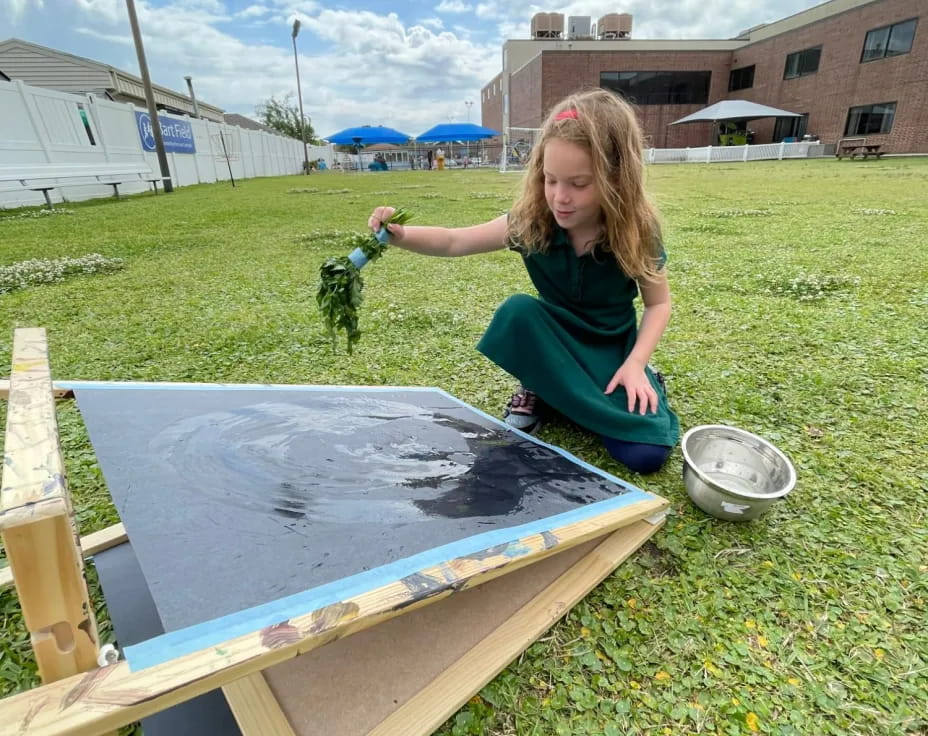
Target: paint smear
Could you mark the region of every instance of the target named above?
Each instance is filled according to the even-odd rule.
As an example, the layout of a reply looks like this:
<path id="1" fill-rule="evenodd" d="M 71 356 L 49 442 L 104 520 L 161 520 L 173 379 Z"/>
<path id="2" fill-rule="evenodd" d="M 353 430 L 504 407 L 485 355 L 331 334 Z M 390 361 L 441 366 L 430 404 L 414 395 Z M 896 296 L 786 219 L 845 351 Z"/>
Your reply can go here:
<path id="1" fill-rule="evenodd" d="M 217 501 L 261 513 L 272 513 L 286 519 L 361 524 L 391 519 L 396 523 L 412 523 L 434 517 L 455 518 L 507 515 L 521 510 L 534 499 L 554 494 L 575 505 L 615 496 L 616 486 L 529 440 L 514 439 L 502 430 L 487 428 L 446 411 L 373 397 L 342 396 L 321 399 L 312 406 L 271 401 L 184 418 L 164 429 L 150 442 L 149 450 L 174 467 L 205 500 Z"/>

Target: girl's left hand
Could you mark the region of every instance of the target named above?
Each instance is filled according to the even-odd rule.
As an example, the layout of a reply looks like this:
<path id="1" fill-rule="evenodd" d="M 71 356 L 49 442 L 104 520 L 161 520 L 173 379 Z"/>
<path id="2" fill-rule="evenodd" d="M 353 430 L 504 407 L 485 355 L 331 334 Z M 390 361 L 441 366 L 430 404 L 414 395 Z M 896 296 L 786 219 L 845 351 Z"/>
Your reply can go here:
<path id="1" fill-rule="evenodd" d="M 652 413 L 657 413 L 658 405 L 658 398 L 656 392 L 651 385 L 647 377 L 644 366 L 634 360 L 626 360 L 613 377 L 606 388 L 605 394 L 611 394 L 620 385 L 625 388 L 628 399 L 628 411 L 634 414 L 636 403 L 638 407 L 638 413 L 644 416 L 649 408 Z"/>

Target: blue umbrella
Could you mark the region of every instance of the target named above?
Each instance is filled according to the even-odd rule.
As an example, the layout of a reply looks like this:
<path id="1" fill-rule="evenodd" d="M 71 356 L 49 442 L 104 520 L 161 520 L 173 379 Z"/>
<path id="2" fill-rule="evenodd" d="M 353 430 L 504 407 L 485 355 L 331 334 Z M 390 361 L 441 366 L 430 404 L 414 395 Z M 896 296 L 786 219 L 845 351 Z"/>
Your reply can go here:
<path id="1" fill-rule="evenodd" d="M 417 142 L 445 142 L 452 143 L 456 141 L 465 142 L 481 140 L 501 135 L 500 132 L 471 123 L 448 123 L 436 125 L 415 138 Z"/>
<path id="2" fill-rule="evenodd" d="M 444 124 L 438 124 L 416 137 L 416 141 L 421 142 L 475 141 L 502 135 L 499 131 L 494 130 L 470 123 L 448 123 Z"/>
<path id="3" fill-rule="evenodd" d="M 411 136 L 385 126 L 374 126 L 366 125 L 364 126 L 348 128 L 326 137 L 329 142 L 340 145 L 350 145 L 361 146 L 385 143 L 400 144 L 407 142 Z"/>
<path id="4" fill-rule="evenodd" d="M 374 126 L 367 125 L 345 129 L 325 138 L 330 142 L 339 145 L 354 145 L 358 156 L 358 168 L 359 172 L 362 166 L 360 150 L 363 145 L 372 145 L 385 143 L 398 144 L 405 143 L 412 137 L 397 130 L 384 126 Z"/>

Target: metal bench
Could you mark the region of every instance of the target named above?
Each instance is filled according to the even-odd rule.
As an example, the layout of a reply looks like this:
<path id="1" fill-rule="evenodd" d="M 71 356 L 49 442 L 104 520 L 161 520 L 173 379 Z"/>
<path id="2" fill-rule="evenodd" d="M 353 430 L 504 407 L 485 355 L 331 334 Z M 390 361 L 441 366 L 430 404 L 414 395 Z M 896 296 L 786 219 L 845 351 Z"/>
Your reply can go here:
<path id="1" fill-rule="evenodd" d="M 17 182 L 26 189 L 42 192 L 49 209 L 54 208 L 49 191 L 64 186 L 99 184 L 105 184 L 113 187 L 114 197 L 120 199 L 119 186 L 130 181 L 144 181 L 153 185 L 156 195 L 158 191 L 157 184 L 165 178 L 157 174 L 145 163 L 137 164 L 16 164 L 0 166 L 0 182 Z"/>

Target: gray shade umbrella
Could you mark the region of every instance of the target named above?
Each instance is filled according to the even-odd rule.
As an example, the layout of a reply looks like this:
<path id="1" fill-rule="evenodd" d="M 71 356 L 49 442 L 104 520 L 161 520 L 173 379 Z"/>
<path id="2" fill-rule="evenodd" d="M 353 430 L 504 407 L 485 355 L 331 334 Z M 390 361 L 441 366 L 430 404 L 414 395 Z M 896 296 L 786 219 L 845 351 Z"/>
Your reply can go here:
<path id="1" fill-rule="evenodd" d="M 669 124 L 674 125 L 697 122 L 717 122 L 729 120 L 751 120 L 769 117 L 801 117 L 800 114 L 744 100 L 723 100 L 684 117 Z"/>

